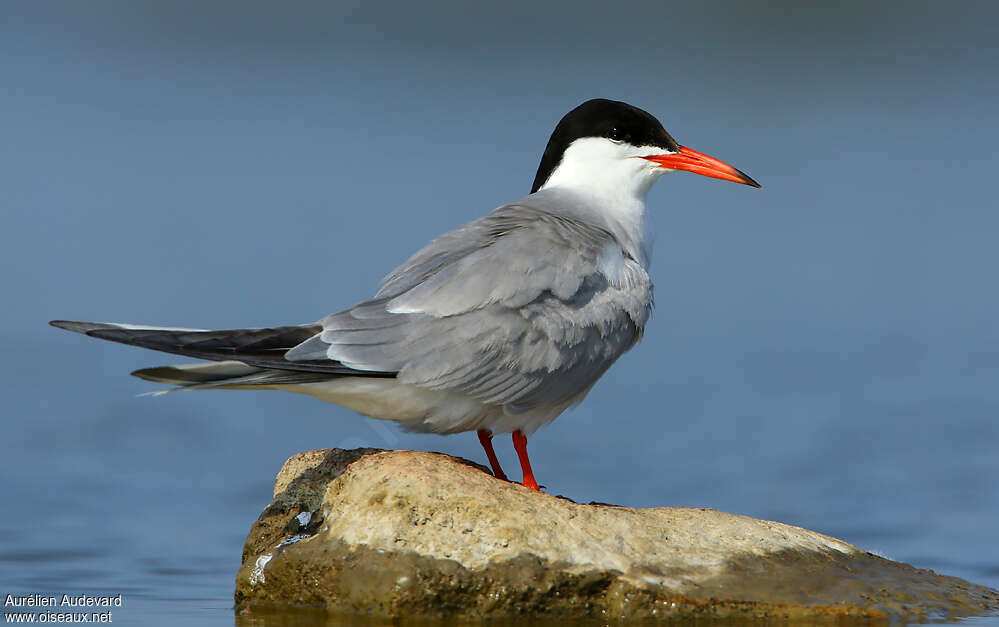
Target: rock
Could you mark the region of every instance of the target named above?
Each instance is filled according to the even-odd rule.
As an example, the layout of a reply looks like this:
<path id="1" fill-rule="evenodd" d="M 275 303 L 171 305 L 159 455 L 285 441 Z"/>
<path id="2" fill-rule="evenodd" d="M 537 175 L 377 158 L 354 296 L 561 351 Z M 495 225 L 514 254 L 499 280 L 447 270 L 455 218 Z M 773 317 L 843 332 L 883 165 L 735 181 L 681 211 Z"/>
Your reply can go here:
<path id="1" fill-rule="evenodd" d="M 597 504 L 583 505 L 494 479 L 483 466 L 445 455 L 421 452 L 337 449 L 305 452 L 290 458 L 277 476 L 274 499 L 253 526 L 246 543 L 234 595 L 240 614 L 297 606 L 381 616 L 476 617 L 522 616 L 624 618 L 735 617 L 816 620 L 973 616 L 999 610 L 999 592 L 875 556 L 845 542 L 797 527 L 706 509 L 684 508 L 635 509 Z"/>

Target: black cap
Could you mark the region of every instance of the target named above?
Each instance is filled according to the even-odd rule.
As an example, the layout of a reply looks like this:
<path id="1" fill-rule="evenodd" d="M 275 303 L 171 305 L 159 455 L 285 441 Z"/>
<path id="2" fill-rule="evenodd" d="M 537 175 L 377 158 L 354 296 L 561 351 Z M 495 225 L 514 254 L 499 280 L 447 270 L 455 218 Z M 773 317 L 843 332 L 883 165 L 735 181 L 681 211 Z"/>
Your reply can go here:
<path id="1" fill-rule="evenodd" d="M 585 102 L 566 114 L 557 125 L 544 151 L 531 192 L 535 192 L 541 188 L 561 161 L 565 150 L 577 139 L 588 137 L 604 137 L 638 146 L 660 146 L 667 152 L 679 152 L 679 145 L 665 130 L 660 122 L 648 112 L 623 102 L 604 99 L 594 99 Z"/>

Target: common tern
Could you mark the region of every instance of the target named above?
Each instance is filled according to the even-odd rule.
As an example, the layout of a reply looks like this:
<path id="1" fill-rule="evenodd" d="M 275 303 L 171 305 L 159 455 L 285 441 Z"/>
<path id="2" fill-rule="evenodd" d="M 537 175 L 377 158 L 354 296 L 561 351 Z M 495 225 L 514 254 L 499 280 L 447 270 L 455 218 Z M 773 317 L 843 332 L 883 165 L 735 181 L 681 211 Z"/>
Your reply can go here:
<path id="1" fill-rule="evenodd" d="M 53 320 L 52 325 L 98 338 L 211 361 L 138 370 L 134 376 L 184 389 L 274 389 L 310 395 L 374 418 L 397 421 L 405 430 L 443 434 L 476 431 L 496 478 L 506 479 L 492 447 L 493 434 L 511 433 L 526 487 L 539 490 L 527 453 L 527 436 L 582 401 L 603 373 L 641 338 L 653 306 L 653 287 L 648 272 L 649 258 L 645 195 L 663 173 L 681 170 L 756 187 L 761 186 L 744 173 L 723 162 L 678 144 L 653 115 L 623 102 L 595 98 L 577 106 L 559 121 L 544 151 L 530 194 L 438 237 L 387 276 L 373 298 L 312 323 L 271 328 L 207 330 Z"/>

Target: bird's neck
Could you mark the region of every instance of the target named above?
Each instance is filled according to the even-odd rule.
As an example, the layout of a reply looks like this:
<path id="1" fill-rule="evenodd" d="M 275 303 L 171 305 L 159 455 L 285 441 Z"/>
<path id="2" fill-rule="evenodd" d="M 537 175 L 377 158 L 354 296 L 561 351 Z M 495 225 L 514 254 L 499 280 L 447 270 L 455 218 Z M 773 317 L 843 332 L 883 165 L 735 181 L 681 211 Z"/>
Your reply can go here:
<path id="1" fill-rule="evenodd" d="M 592 137 L 577 140 L 571 144 L 538 191 L 545 192 L 550 190 L 573 197 L 573 202 L 586 206 L 577 213 L 586 213 L 585 219 L 608 230 L 617 237 L 624 249 L 644 266 L 648 266 L 650 241 L 645 213 L 645 197 L 653 184 L 665 170 L 656 167 L 648 161 L 628 154 L 628 147 L 611 143 L 601 138 Z"/>
<path id="2" fill-rule="evenodd" d="M 627 252 L 647 269 L 649 265 L 651 252 L 651 241 L 646 214 L 645 195 L 647 188 L 640 194 L 623 194 L 607 195 L 602 198 L 597 197 L 602 208 L 610 231 L 616 236 L 621 243 L 623 249 Z"/>
<path id="3" fill-rule="evenodd" d="M 617 239 L 623 250 L 639 262 L 643 267 L 648 268 L 651 251 L 651 239 L 645 209 L 645 192 L 648 188 L 639 193 L 627 193 L 620 189 L 613 190 L 603 186 L 569 185 L 560 185 L 549 182 L 536 194 L 554 199 L 553 206 L 558 207 L 560 212 L 585 221 L 608 231 Z"/>

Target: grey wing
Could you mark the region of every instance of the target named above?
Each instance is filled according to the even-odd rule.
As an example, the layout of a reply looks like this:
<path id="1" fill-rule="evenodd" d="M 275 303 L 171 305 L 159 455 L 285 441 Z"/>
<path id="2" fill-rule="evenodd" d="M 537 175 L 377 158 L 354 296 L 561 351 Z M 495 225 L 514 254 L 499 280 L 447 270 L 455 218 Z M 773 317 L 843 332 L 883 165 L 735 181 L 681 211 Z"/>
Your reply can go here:
<path id="1" fill-rule="evenodd" d="M 508 412 L 517 413 L 538 407 L 565 405 L 579 399 L 619 356 L 639 339 L 651 308 L 651 284 L 644 268 L 627 256 L 608 231 L 579 221 L 519 205 L 509 205 L 437 239 L 388 276 L 374 299 L 319 321 L 324 331 L 285 354 L 288 360 L 333 359 L 353 369 L 397 373 L 398 381 L 438 390 L 459 390 L 485 403 L 504 406 Z"/>

